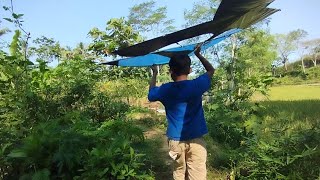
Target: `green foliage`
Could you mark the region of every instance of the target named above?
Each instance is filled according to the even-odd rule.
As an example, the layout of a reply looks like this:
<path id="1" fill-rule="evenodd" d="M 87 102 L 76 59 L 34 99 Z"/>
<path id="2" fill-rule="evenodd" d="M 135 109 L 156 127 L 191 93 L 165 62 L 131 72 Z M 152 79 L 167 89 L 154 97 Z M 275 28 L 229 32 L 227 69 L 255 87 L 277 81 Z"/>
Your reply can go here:
<path id="1" fill-rule="evenodd" d="M 9 32 L 10 32 L 10 29 L 6 28 L 3 28 L 3 26 L 0 30 L 0 37 Z M 0 21 L 0 25 L 2 23 L 1 19 Z"/>
<path id="2" fill-rule="evenodd" d="M 43 36 L 40 38 L 38 38 L 33 41 L 33 43 L 37 45 L 39 47 L 30 47 L 29 50 L 29 55 L 33 56 L 31 55 L 37 56 L 36 59 L 39 60 L 51 62 L 56 59 L 58 59 L 62 57 L 62 48 L 61 48 L 59 43 L 55 41 L 51 38 L 48 38 Z"/>
<path id="3" fill-rule="evenodd" d="M 174 20 L 172 19 L 168 19 L 167 16 L 167 7 L 164 6 L 160 7 L 156 7 L 156 2 L 154 1 L 149 1 L 139 4 L 135 5 L 129 9 L 128 21 L 137 32 L 145 32 L 143 33 L 153 32 L 156 34 L 162 33 L 166 33 L 171 32 L 175 30 L 175 28 L 173 25 Z"/>
<path id="4" fill-rule="evenodd" d="M 23 56 L 18 30 L 12 42 L 11 50 L 12 56 L 0 51 L 0 65 L 1 71 L 0 90 L 1 94 L 0 98 L 0 142 L 1 146 L 0 157 L 0 179 L 69 179 L 76 178 L 81 179 L 85 178 L 114 179 L 150 179 L 148 168 L 144 167 L 144 157 L 132 148 L 132 142 L 143 142 L 144 137 L 142 131 L 131 123 L 125 120 L 125 116 L 130 109 L 128 105 L 120 101 L 116 101 L 109 95 L 101 91 L 101 82 L 108 76 L 103 67 L 95 63 L 83 53 L 76 52 L 70 58 L 64 57 L 57 67 L 51 68 L 47 66 L 48 56 L 38 59 L 35 65 Z M 39 58 L 42 52 L 34 51 Z M 100 157 L 100 152 L 106 155 Z M 43 48 L 49 48 L 46 44 Z"/>
<path id="5" fill-rule="evenodd" d="M 145 142 L 143 131 L 136 124 L 148 129 L 160 124 L 161 119 L 154 114 L 147 116 L 145 110 L 132 109 L 128 104 L 133 104 L 132 99 L 142 98 L 146 93 L 148 68 L 106 68 L 93 62 L 98 57 L 93 54 L 102 55 L 109 54 L 113 51 L 142 41 L 142 37 L 134 30 L 141 29 L 141 33 L 171 31 L 173 21 L 166 16 L 166 7 L 156 7 L 154 0 L 131 7 L 128 22 L 123 18 L 109 20 L 105 31 L 94 28 L 89 33 L 93 40 L 88 49 L 82 42 L 74 49 L 61 47 L 59 43 L 50 38 L 42 37 L 35 40 L 36 45 L 28 50 L 26 44 L 21 38 L 21 32 L 30 37 L 21 27 L 23 14 L 14 13 L 12 7 L 4 7 L 5 11 L 10 11 L 11 17 L 4 19 L 17 25 L 22 31 L 16 31 L 10 46 L 9 55 L 0 49 L 0 179 L 153 179 L 151 170 L 159 170 L 169 171 L 165 165 L 164 159 L 160 155 L 161 139 Z M 273 49 L 274 38 L 265 30 L 251 29 L 232 38 L 230 44 L 226 43 L 213 82 L 214 86 L 209 93 L 205 108 L 209 131 L 209 163 L 217 168 L 228 168 L 231 164 L 233 172 L 231 176 L 239 179 L 319 179 L 320 153 L 318 145 L 320 140 L 318 101 L 288 102 L 265 102 L 253 104 L 250 100 L 255 91 L 266 95 L 268 87 L 274 78 L 270 74 L 270 66 L 276 55 Z M 209 0 L 195 4 L 191 11 L 184 11 L 188 26 L 212 19 L 218 0 Z M 319 78 L 318 67 L 307 69 L 306 74 L 296 70 L 300 65 L 294 64 L 295 71 L 282 73 L 287 77 L 293 77 L 305 80 Z M 299 38 L 304 36 L 305 32 L 300 30 L 291 34 L 284 44 L 286 52 L 292 52 L 291 45 L 295 46 Z M 168 81 L 167 66 L 161 66 L 162 75 L 160 81 Z M 135 112 L 141 121 L 137 123 L 127 120 L 133 117 Z M 59 59 L 59 64 L 55 67 L 49 67 L 48 62 Z M 31 62 L 27 55 L 36 57 L 36 62 Z M 314 48 L 313 54 L 318 53 L 318 49 Z M 5 32 L 0 29 L 0 36 Z M 148 157 L 141 153 L 148 153 Z"/>
<path id="6" fill-rule="evenodd" d="M 318 147 L 320 131 L 319 124 L 319 112 L 317 108 L 319 105 L 319 101 L 314 100 L 312 101 L 283 101 L 263 102 L 262 105 L 256 106 L 242 104 L 241 108 L 236 111 L 232 111 L 233 108 L 220 106 L 216 104 L 207 105 L 207 114 L 210 136 L 214 139 L 215 144 L 219 143 L 220 148 L 213 148 L 214 159 L 209 161 L 217 168 L 227 166 L 233 162 L 233 169 L 236 173 L 237 179 L 317 179 L 319 172 L 318 168 L 320 163 L 319 154 L 320 152 Z M 251 113 L 243 114 L 251 108 Z"/>
<path id="7" fill-rule="evenodd" d="M 251 97 L 256 91 L 267 95 L 268 89 L 274 79 L 271 75 L 270 70 L 272 60 L 275 56 L 274 50 L 272 49 L 273 37 L 264 31 L 256 30 L 251 30 L 238 35 L 231 40 L 231 55 L 225 54 L 219 68 L 216 72 L 212 82 L 214 85 L 209 94 L 209 100 L 205 107 L 206 117 L 208 122 L 209 134 L 215 143 L 219 144 L 219 148 L 213 148 L 219 152 L 224 151 L 225 153 L 216 154 L 210 162 L 217 168 L 231 165 L 233 171 L 238 179 L 316 179 L 319 173 L 319 168 L 312 168 L 311 173 L 307 167 L 319 167 L 319 151 L 317 146 L 319 133 L 318 120 L 317 116 L 311 116 L 315 111 L 316 103 L 311 107 L 305 104 L 293 109 L 285 109 L 285 104 L 279 104 L 275 107 L 271 106 L 262 106 L 258 103 L 249 102 Z M 312 112 L 302 112 L 302 109 L 313 109 Z M 296 113 L 300 115 L 295 117 Z"/>
<path id="8" fill-rule="evenodd" d="M 146 78 L 147 80 L 150 75 L 150 69 L 148 68 L 140 67 L 142 68 L 134 67 L 110 67 L 108 71 L 106 72 L 108 76 L 109 80 L 127 79 L 140 79 L 140 80 L 144 79 L 145 80 Z"/>
<path id="9" fill-rule="evenodd" d="M 246 123 L 248 131 L 252 132 L 255 136 L 255 138 L 247 139 L 243 144 L 246 152 L 242 153 L 244 160 L 240 166 L 246 172 L 249 179 L 258 179 L 262 178 L 273 179 L 314 179 L 318 177 L 319 171 L 318 167 L 320 162 L 319 155 L 320 152 L 318 148 L 320 134 L 318 112 L 316 109 L 320 102 L 315 100 L 313 101 L 282 101 L 266 102 L 262 103 L 266 110 L 259 110 L 259 116 L 250 120 Z"/>
<path id="10" fill-rule="evenodd" d="M 220 2 L 220 0 L 203 0 L 196 3 L 194 3 L 192 10 L 185 10 L 184 13 L 184 18 L 187 22 L 186 21 L 186 26 L 188 27 L 205 22 L 212 20 Z"/>
<path id="11" fill-rule="evenodd" d="M 123 143 L 122 146 L 116 146 L 112 144 L 110 148 L 106 149 L 105 147 L 95 148 L 88 153 L 90 157 L 88 164 L 83 168 L 86 172 L 81 175 L 78 179 L 119 179 L 146 179 L 149 177 L 146 175 L 139 175 L 139 172 L 136 172 L 136 169 L 140 168 L 143 164 L 138 162 L 142 154 L 136 154 L 133 148 L 132 148 L 125 142 L 120 141 L 120 143 Z M 106 166 L 106 161 L 108 165 Z"/>
<path id="12" fill-rule="evenodd" d="M 13 11 L 13 8 L 11 4 L 11 7 L 3 6 L 2 8 L 6 11 L 10 12 L 11 17 L 7 18 L 9 17 L 2 18 L 5 20 L 9 22 L 13 23 L 17 26 L 21 28 L 23 21 L 24 23 L 23 18 L 24 14 L 18 14 Z"/>
<path id="13" fill-rule="evenodd" d="M 193 5 L 192 9 L 190 10 L 185 9 L 184 12 L 184 18 L 186 22 L 185 23 L 184 27 L 188 27 L 203 23 L 204 22 L 210 21 L 212 20 L 217 9 L 219 4 L 220 4 L 220 0 L 200 0 L 202 1 L 195 2 Z M 201 38 L 206 37 L 203 39 L 206 39 L 210 37 L 210 35 L 205 35 L 197 37 L 196 37 L 186 40 L 189 44 L 192 43 L 198 43 Z M 207 56 L 215 53 L 206 53 Z M 208 48 L 211 49 L 213 48 Z"/>
<path id="14" fill-rule="evenodd" d="M 242 43 L 241 47 L 237 50 L 237 54 L 238 58 L 245 61 L 245 65 L 248 70 L 248 74 L 266 72 L 270 72 L 271 66 L 273 61 L 276 59 L 277 53 L 274 49 L 273 44 L 275 43 L 275 39 L 269 32 L 262 30 L 247 30 L 249 31 L 245 31 L 243 35 L 245 38 Z"/>
<path id="15" fill-rule="evenodd" d="M 33 130 L 29 136 L 24 139 L 20 146 L 14 149 L 8 156 L 9 160 L 12 161 L 13 171 L 8 177 L 24 176 L 28 175 L 33 176 L 40 176 L 41 169 L 45 169 L 50 172 L 50 178 L 63 178 L 69 179 L 73 177 L 86 178 L 93 178 L 97 177 L 107 179 L 111 178 L 118 179 L 121 177 L 124 179 L 129 177 L 134 178 L 139 178 L 143 173 L 140 169 L 143 164 L 141 160 L 142 155 L 136 153 L 131 146 L 131 142 L 143 140 L 143 135 L 141 130 L 130 123 L 121 121 L 107 122 L 98 127 L 97 124 L 91 123 L 84 117 L 80 117 L 72 113 L 50 122 L 42 123 Z"/>
<path id="16" fill-rule="evenodd" d="M 29 74 L 30 68 L 33 63 L 23 57 L 21 50 L 20 32 L 16 31 L 11 44 L 10 49 L 10 55 L 0 50 L 0 109 L 0 113 L 1 133 L 5 136 L 1 136 L 0 140 L 2 145 L 13 142 L 8 142 L 7 139 L 15 139 L 23 134 L 22 133 L 25 129 L 23 125 L 25 122 L 24 118 L 28 115 L 27 103 L 28 104 L 27 100 L 31 93 L 30 94 L 28 83 L 30 79 Z M 16 133 L 9 133 L 13 131 Z"/>
<path id="17" fill-rule="evenodd" d="M 98 55 L 110 55 L 114 50 L 125 47 L 129 46 L 142 41 L 142 38 L 137 31 L 134 31 L 129 22 L 123 18 L 118 19 L 113 19 L 109 20 L 107 24 L 106 31 L 100 31 L 99 29 L 95 28 L 90 31 L 89 34 L 94 41 L 89 46 L 89 50 L 93 51 Z M 111 67 L 106 71 L 105 71 L 107 75 L 109 80 L 113 80 L 121 78 L 126 78 L 130 79 L 137 78 L 143 79 L 148 77 L 149 73 L 147 68 L 131 68 L 115 67 Z"/>
<path id="18" fill-rule="evenodd" d="M 320 82 L 319 80 L 320 76 L 320 68 L 319 66 L 307 68 L 306 67 L 305 72 L 302 72 L 300 66 L 296 66 L 296 63 L 292 64 L 289 64 L 288 67 L 288 71 L 286 71 L 282 69 L 277 69 L 276 73 L 275 84 L 278 85 L 288 85 L 307 84 L 316 84 Z"/>
<path id="19" fill-rule="evenodd" d="M 16 30 L 14 35 L 13 38 L 13 39 L 10 45 L 10 54 L 13 56 L 17 56 L 18 54 L 21 50 L 21 44 L 18 43 L 20 43 L 19 39 L 21 35 L 21 32 L 18 30 Z"/>
<path id="20" fill-rule="evenodd" d="M 2 36 L 7 33 L 11 31 L 10 30 L 6 28 L 2 29 L 0 29 L 0 36 Z M 1 22 L 1 21 L 0 20 L 0 22 Z"/>
<path id="21" fill-rule="evenodd" d="M 281 61 L 284 65 L 285 66 L 285 70 L 287 70 L 287 63 L 289 59 L 288 59 L 290 54 L 294 52 L 298 47 L 299 43 L 300 40 L 307 36 L 307 32 L 301 29 L 297 29 L 297 30 L 289 32 L 288 34 L 279 34 L 276 36 L 277 40 L 276 47 L 278 51 L 279 57 Z"/>
<path id="22" fill-rule="evenodd" d="M 108 82 L 104 84 L 103 88 L 105 91 L 107 93 L 114 98 L 118 99 L 119 100 L 123 100 L 127 101 L 128 104 L 130 104 L 131 100 L 136 100 L 139 98 L 144 97 L 147 92 L 147 87 L 148 85 L 146 80 L 136 79 L 123 78 L 121 79 L 111 81 L 113 82 Z M 130 89 L 130 91 L 127 90 Z"/>
<path id="23" fill-rule="evenodd" d="M 248 149 L 248 153 L 244 153 L 244 160 L 241 164 L 243 168 L 243 171 L 247 171 L 245 175 L 247 179 L 263 179 L 261 178 L 270 179 L 304 179 L 314 173 L 307 174 L 303 171 L 307 170 L 306 164 L 309 164 L 312 156 L 316 153 L 317 147 L 311 148 L 307 146 L 303 148 L 297 149 L 297 143 L 300 143 L 298 139 L 299 135 L 295 135 L 297 136 L 283 138 L 283 136 L 279 139 L 272 139 L 275 141 L 267 143 L 263 141 L 259 141 L 251 140 L 247 141 Z M 314 174 L 313 177 L 317 177 Z"/>
<path id="24" fill-rule="evenodd" d="M 268 100 L 275 101 L 282 100 L 286 101 L 307 100 L 315 100 L 320 99 L 319 92 L 320 94 L 320 86 L 316 85 L 283 85 L 281 86 L 277 86 L 271 87 L 269 92 L 268 92 L 267 96 L 263 96 L 259 94 L 255 94 L 252 99 L 254 101 L 262 101 Z"/>
<path id="25" fill-rule="evenodd" d="M 150 75 L 149 68 L 142 68 L 120 67 L 110 67 L 106 72 L 107 76 L 110 81 L 103 84 L 102 83 L 102 88 L 109 96 L 118 100 L 125 101 L 128 103 L 126 104 L 132 104 L 132 100 L 136 100 L 144 96 L 147 94 L 148 78 Z"/>
<path id="26" fill-rule="evenodd" d="M 97 92 L 95 92 L 89 96 L 88 101 L 83 104 L 79 108 L 84 110 L 85 112 L 93 121 L 100 122 L 107 120 L 118 119 L 124 118 L 129 110 L 129 105 L 124 103 L 120 101 L 114 101 L 111 95 L 106 96 L 105 93 Z"/>
<path id="27" fill-rule="evenodd" d="M 217 142 L 225 145 L 232 148 L 239 148 L 242 142 L 246 136 L 246 130 L 244 125 L 244 121 L 253 113 L 256 108 L 247 102 L 243 102 L 239 101 L 233 104 L 225 104 L 222 99 L 218 99 L 218 96 L 214 101 L 214 103 L 207 105 L 205 110 L 206 112 L 206 118 L 208 122 L 209 132 L 210 136 Z M 224 96 L 222 92 L 219 96 Z"/>
<path id="28" fill-rule="evenodd" d="M 114 50 L 132 45 L 138 42 L 142 42 L 142 39 L 138 32 L 134 31 L 129 22 L 122 18 L 118 19 L 114 18 L 110 20 L 107 23 L 106 31 L 102 31 L 97 28 L 94 28 L 88 33 L 93 40 L 93 43 L 89 45 L 89 50 L 93 50 L 96 54 L 100 55 L 111 54 Z"/>
<path id="29" fill-rule="evenodd" d="M 214 140 L 234 148 L 238 148 L 247 135 L 244 123 L 257 109 L 258 107 L 250 103 L 250 98 L 255 92 L 259 92 L 266 94 L 269 85 L 272 83 L 273 79 L 268 72 L 266 67 L 271 65 L 271 61 L 265 63 L 265 66 L 260 66 L 260 62 L 273 56 L 274 52 L 271 50 L 272 38 L 266 32 L 259 30 L 251 30 L 238 35 L 238 44 L 239 48 L 237 50 L 233 49 L 232 51 L 237 53 L 232 56 L 226 55 L 225 56 L 219 69 L 216 70 L 214 78 L 211 83 L 215 85 L 211 92 L 212 96 L 207 106 L 207 117 L 211 134 Z M 236 47 L 235 41 L 233 41 L 233 48 Z M 265 71 L 264 73 L 257 69 L 261 69 Z"/>
<path id="30" fill-rule="evenodd" d="M 309 68 L 306 73 L 307 79 L 320 79 L 320 67 L 311 67 L 313 68 Z"/>

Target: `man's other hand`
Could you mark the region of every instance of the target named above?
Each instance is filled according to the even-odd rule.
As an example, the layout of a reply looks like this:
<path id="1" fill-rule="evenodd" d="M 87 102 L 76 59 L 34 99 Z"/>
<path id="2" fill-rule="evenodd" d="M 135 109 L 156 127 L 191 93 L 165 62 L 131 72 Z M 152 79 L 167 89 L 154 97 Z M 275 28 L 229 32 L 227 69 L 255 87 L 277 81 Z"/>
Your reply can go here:
<path id="1" fill-rule="evenodd" d="M 158 73 L 158 69 L 157 65 L 153 64 L 155 65 L 153 65 L 150 67 L 153 73 L 153 75 L 157 75 Z"/>
<path id="2" fill-rule="evenodd" d="M 196 56 L 200 55 L 201 48 L 201 44 L 199 44 L 195 47 L 194 52 L 194 53 Z"/>

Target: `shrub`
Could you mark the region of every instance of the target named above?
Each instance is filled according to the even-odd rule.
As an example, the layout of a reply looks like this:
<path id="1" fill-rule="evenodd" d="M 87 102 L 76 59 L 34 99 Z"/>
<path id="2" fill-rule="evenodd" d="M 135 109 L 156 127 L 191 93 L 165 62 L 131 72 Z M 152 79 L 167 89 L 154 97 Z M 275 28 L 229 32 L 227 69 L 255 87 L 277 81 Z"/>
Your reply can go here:
<path id="1" fill-rule="evenodd" d="M 67 121 L 65 118 L 57 119 L 50 122 L 41 123 L 34 129 L 30 135 L 23 139 L 19 146 L 18 146 L 8 154 L 8 160 L 11 164 L 12 170 L 5 178 L 9 179 L 26 178 L 33 178 L 39 176 L 50 178 L 57 178 L 70 179 L 78 177 L 80 179 L 86 178 L 111 179 L 141 179 L 151 177 L 142 170 L 143 162 L 143 155 L 135 152 L 131 145 L 132 141 L 143 141 L 143 134 L 141 130 L 130 123 L 121 121 L 107 122 L 98 127 L 97 124 L 89 123 L 88 119 L 79 120 L 76 116 L 77 121 L 73 122 L 72 120 Z"/>

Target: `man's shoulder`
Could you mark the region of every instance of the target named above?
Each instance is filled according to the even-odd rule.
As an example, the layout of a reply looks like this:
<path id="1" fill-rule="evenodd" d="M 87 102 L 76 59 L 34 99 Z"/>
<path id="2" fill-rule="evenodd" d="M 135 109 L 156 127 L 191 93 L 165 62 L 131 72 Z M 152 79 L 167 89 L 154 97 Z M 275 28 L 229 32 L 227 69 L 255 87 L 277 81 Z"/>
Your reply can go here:
<path id="1" fill-rule="evenodd" d="M 164 83 L 158 86 L 152 87 L 154 88 L 149 89 L 149 93 L 151 91 L 157 91 L 159 93 L 164 91 L 168 91 L 166 90 L 170 89 L 170 85 L 171 87 L 170 83 Z"/>
<path id="2" fill-rule="evenodd" d="M 210 83 L 211 81 L 211 79 L 207 73 L 203 73 L 205 74 L 202 74 L 196 78 L 192 80 L 195 82 L 198 83 Z"/>
<path id="3" fill-rule="evenodd" d="M 173 82 L 166 82 L 168 83 L 164 83 L 159 86 L 159 88 L 164 89 L 169 89 L 171 86 L 172 88 Z"/>
<path id="4" fill-rule="evenodd" d="M 200 75 L 196 78 L 192 80 L 206 79 L 210 80 L 210 78 L 208 74 L 209 73 L 204 73 Z"/>

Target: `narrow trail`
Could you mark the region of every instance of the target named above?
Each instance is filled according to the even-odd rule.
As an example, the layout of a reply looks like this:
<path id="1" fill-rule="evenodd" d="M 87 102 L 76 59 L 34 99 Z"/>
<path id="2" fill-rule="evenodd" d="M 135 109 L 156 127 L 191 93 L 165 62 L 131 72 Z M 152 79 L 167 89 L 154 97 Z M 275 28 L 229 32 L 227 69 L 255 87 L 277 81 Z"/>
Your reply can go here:
<path id="1" fill-rule="evenodd" d="M 145 143 L 141 146 L 139 148 L 146 157 L 147 161 L 145 166 L 151 167 L 151 171 L 155 173 L 154 175 L 156 180 L 172 180 L 172 161 L 168 154 L 168 143 L 167 138 L 165 134 L 165 125 L 166 121 L 165 119 L 165 115 L 161 107 L 161 104 L 157 102 L 149 103 L 151 102 L 145 102 L 140 105 L 148 110 L 147 111 L 135 113 L 131 118 L 144 130 Z"/>
<path id="2" fill-rule="evenodd" d="M 137 113 L 136 113 L 131 117 L 136 121 L 137 125 L 141 127 L 144 131 L 145 142 L 139 148 L 143 154 L 145 154 L 147 160 L 145 165 L 150 168 L 153 173 L 156 180 L 172 180 L 172 161 L 168 154 L 168 143 L 167 138 L 165 134 L 165 113 L 162 111 L 160 103 L 152 103 L 148 102 L 140 106 L 148 109 L 149 110 Z M 226 180 L 227 172 L 208 167 L 208 180 Z M 212 152 L 208 149 L 210 154 Z"/>
<path id="3" fill-rule="evenodd" d="M 146 141 L 150 142 L 155 146 L 151 149 L 155 149 L 154 150 L 151 155 L 152 159 L 156 161 L 154 169 L 155 173 L 155 176 L 157 180 L 168 180 L 172 179 L 172 162 L 168 154 L 168 145 L 164 130 L 157 128 L 152 128 L 144 133 L 145 135 Z"/>
<path id="4" fill-rule="evenodd" d="M 144 134 L 146 139 L 146 143 L 153 147 L 151 148 L 152 150 L 146 153 L 146 157 L 147 155 L 153 163 L 153 167 L 152 170 L 154 171 L 156 180 L 172 180 L 172 161 L 169 156 L 168 153 L 168 145 L 164 130 L 159 128 L 152 128 L 144 132 Z M 208 170 L 208 175 L 207 179 L 210 180 L 223 180 L 227 179 L 227 173 L 211 168 L 209 169 Z"/>

